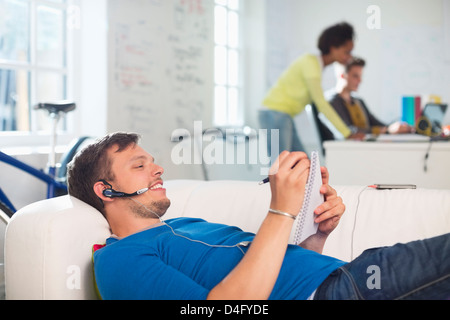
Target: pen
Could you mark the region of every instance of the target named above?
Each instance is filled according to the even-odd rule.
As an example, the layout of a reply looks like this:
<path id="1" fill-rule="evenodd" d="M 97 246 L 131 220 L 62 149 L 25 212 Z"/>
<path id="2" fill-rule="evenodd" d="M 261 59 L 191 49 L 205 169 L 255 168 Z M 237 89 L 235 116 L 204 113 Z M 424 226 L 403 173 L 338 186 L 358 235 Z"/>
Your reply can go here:
<path id="1" fill-rule="evenodd" d="M 378 190 L 395 189 L 416 189 L 416 185 L 408 184 L 373 184 L 375 185 L 371 185 L 368 187 L 374 188 Z"/>
<path id="2" fill-rule="evenodd" d="M 260 184 L 258 185 L 262 185 L 265 184 L 269 182 L 269 177 L 267 177 L 258 183 Z M 297 165 L 299 161 L 298 161 L 292 166 L 291 170 L 292 169 Z"/>

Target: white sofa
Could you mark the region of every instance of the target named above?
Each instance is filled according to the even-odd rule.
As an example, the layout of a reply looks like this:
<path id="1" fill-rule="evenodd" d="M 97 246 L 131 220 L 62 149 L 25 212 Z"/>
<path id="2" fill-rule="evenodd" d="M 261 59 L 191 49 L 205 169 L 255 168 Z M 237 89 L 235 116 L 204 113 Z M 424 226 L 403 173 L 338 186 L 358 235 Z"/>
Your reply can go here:
<path id="1" fill-rule="evenodd" d="M 98 211 L 69 195 L 29 205 L 17 212 L 7 227 L 5 245 L 6 299 L 96 299 L 93 281 L 91 251 L 94 244 L 103 243 L 110 233 L 108 224 Z M 428 190 L 424 189 L 383 191 L 355 186 L 335 186 L 346 206 L 346 211 L 338 227 L 330 236 L 323 253 L 349 262 L 367 248 L 392 244 L 430 237 L 450 232 L 450 190 Z M 236 225 L 247 231 L 256 232 L 267 211 L 270 199 L 269 185 L 260 186 L 255 182 L 229 181 L 215 181 L 176 180 L 164 182 L 172 204 L 164 218 L 168 219 L 181 216 L 200 217 L 209 221 Z"/>

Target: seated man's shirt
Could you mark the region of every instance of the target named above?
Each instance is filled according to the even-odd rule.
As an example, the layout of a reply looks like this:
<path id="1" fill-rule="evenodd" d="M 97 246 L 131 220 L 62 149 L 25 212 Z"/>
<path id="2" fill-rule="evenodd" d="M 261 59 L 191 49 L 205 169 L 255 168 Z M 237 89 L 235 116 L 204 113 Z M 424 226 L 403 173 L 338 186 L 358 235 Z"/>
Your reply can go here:
<path id="1" fill-rule="evenodd" d="M 186 218 L 170 219 L 164 223 L 121 239 L 113 237 L 107 239 L 106 246 L 94 253 L 94 264 L 95 276 L 99 292 L 103 299 L 129 299 L 202 300 L 206 298 L 210 290 L 225 278 L 241 260 L 249 247 L 244 245 L 254 239 L 254 234 L 245 232 L 236 227 L 219 224 L 210 223 L 200 219 Z M 307 299 L 329 274 L 344 264 L 345 262 L 293 245 L 289 245 L 281 270 L 270 299 Z"/>
<path id="2" fill-rule="evenodd" d="M 330 101 L 330 103 L 341 118 L 345 123 L 345 124 L 351 128 L 356 128 L 358 131 L 367 133 L 378 134 L 381 132 L 382 128 L 386 126 L 384 123 L 379 120 L 371 113 L 363 100 L 354 96 L 351 97 L 351 102 L 349 103 L 344 100 L 339 94 L 335 94 Z"/>

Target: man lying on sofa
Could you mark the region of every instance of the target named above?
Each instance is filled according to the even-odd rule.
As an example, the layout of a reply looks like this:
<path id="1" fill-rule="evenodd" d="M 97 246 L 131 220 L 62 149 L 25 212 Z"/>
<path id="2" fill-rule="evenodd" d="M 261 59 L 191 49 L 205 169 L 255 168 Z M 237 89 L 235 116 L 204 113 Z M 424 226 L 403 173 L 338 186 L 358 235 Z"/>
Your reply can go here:
<path id="1" fill-rule="evenodd" d="M 282 152 L 270 171 L 271 194 L 270 209 L 256 234 L 247 233 L 235 227 L 211 223 L 199 219 L 181 218 L 164 221 L 162 217 L 170 204 L 161 179 L 164 169 L 154 163 L 153 157 L 138 145 L 139 136 L 131 133 L 114 133 L 103 138 L 85 148 L 71 163 L 68 172 L 69 193 L 101 211 L 110 225 L 113 235 L 106 240 L 106 246 L 94 253 L 94 266 L 97 285 L 103 299 L 222 299 L 226 300 L 245 299 L 439 299 L 450 298 L 450 236 L 446 235 L 426 240 L 365 251 L 360 257 L 348 263 L 320 254 L 327 236 L 335 229 L 345 209 L 341 199 L 328 184 L 328 171 L 322 167 L 324 203 L 316 209 L 318 232 L 303 242 L 300 246 L 287 245 L 296 214 L 301 210 L 305 186 L 309 171 L 309 161 L 303 152 Z M 368 269 L 371 265 L 381 272 L 381 289 L 368 286 Z"/>

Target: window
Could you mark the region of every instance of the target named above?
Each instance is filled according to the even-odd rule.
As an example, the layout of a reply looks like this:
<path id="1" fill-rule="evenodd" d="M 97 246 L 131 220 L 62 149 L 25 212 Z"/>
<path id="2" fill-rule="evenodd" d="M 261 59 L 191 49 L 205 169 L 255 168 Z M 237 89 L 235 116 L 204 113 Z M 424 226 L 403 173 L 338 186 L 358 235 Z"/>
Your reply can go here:
<path id="1" fill-rule="evenodd" d="M 242 94 L 240 68 L 241 53 L 240 38 L 240 21 L 241 5 L 239 0 L 215 0 L 215 102 L 214 123 L 218 126 L 236 126 L 243 125 Z"/>
<path id="2" fill-rule="evenodd" d="M 46 113 L 33 111 L 33 106 L 39 102 L 52 102 L 67 99 L 68 93 L 68 53 L 67 12 L 68 6 L 65 0 L 0 0 L 0 11 L 2 15 L 0 22 L 0 131 L 30 131 L 35 132 L 48 129 L 50 124 Z"/>

